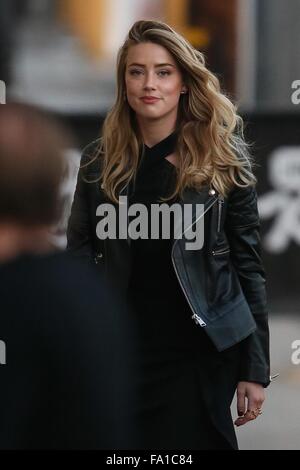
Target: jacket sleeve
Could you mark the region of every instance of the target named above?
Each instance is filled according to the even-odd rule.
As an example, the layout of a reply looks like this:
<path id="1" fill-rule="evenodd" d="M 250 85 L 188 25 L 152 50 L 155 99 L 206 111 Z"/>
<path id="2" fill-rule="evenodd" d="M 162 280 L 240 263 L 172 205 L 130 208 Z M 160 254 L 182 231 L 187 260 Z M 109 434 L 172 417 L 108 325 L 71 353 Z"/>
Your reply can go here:
<path id="1" fill-rule="evenodd" d="M 69 218 L 67 230 L 67 249 L 75 254 L 74 255 L 82 257 L 86 259 L 92 259 L 91 227 L 91 223 L 89 214 L 90 212 L 87 189 L 87 184 L 84 179 L 85 171 L 85 165 L 88 160 L 87 154 L 83 153 L 77 178 L 77 182 L 72 205 L 70 218 Z"/>
<path id="2" fill-rule="evenodd" d="M 256 330 L 241 343 L 241 356 L 240 381 L 248 381 L 261 383 L 265 387 L 269 385 L 270 381 L 269 329 L 268 324 L 268 315 L 265 284 L 265 273 L 261 257 L 260 225 L 257 204 L 257 193 L 254 187 L 241 188 L 237 187 L 230 194 L 228 200 L 228 209 L 225 229 L 231 249 L 231 259 L 238 275 L 241 286 L 257 326 Z"/>

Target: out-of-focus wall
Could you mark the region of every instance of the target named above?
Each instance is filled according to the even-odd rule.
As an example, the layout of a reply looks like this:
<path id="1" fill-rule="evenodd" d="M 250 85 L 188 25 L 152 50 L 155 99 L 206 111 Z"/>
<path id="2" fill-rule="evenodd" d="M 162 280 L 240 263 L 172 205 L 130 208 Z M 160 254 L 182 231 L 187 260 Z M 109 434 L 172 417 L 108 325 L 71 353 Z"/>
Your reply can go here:
<path id="1" fill-rule="evenodd" d="M 164 15 L 164 3 L 166 0 L 133 0 L 62 0 L 58 5 L 58 16 L 61 21 L 70 28 L 73 33 L 78 36 L 91 54 L 99 59 L 103 58 L 107 60 L 114 58 L 118 49 L 125 38 L 126 34 L 133 23 L 140 18 L 154 18 L 163 19 Z"/>
<path id="2" fill-rule="evenodd" d="M 191 7 L 192 5 L 190 0 L 163 0 L 163 5 L 164 17 L 167 23 L 169 24 L 188 39 L 194 47 L 201 49 L 206 48 L 210 42 L 211 37 L 210 33 L 208 29 L 202 25 L 190 21 L 192 15 L 190 13 Z"/>
<path id="3" fill-rule="evenodd" d="M 83 43 L 91 54 L 100 58 L 104 51 L 103 47 L 106 31 L 106 26 L 108 10 L 108 2 L 101 0 L 75 0 L 61 0 L 58 5 L 58 16 L 71 30 L 75 35 L 79 36 Z"/>

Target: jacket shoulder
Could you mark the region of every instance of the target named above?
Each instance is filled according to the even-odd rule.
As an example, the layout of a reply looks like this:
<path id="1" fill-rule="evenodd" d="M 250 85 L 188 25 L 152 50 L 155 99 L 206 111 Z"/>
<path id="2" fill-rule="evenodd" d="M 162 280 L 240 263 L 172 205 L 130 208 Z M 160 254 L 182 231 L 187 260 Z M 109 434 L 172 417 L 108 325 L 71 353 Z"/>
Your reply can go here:
<path id="1" fill-rule="evenodd" d="M 256 185 L 252 184 L 251 185 L 245 186 L 240 186 L 234 185 L 233 187 L 230 191 L 227 198 L 229 203 L 246 204 L 257 200 L 257 196 Z"/>
<path id="2" fill-rule="evenodd" d="M 242 226 L 256 224 L 259 222 L 259 219 L 257 203 L 257 193 L 255 184 L 243 187 L 235 186 L 232 190 L 228 196 L 227 202 L 228 206 L 228 215 L 231 220 L 230 222 L 232 226 Z"/>

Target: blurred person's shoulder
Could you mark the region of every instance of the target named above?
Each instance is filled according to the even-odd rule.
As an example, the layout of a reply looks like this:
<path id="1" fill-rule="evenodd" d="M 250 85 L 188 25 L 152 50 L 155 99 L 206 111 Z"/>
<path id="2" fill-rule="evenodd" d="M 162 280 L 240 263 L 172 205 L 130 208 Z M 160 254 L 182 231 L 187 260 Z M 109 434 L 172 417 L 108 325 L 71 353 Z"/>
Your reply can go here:
<path id="1" fill-rule="evenodd" d="M 58 338 L 68 337 L 69 344 L 88 344 L 91 349 L 94 344 L 96 350 L 100 348 L 98 344 L 101 336 L 101 350 L 107 353 L 115 348 L 119 350 L 125 348 L 125 344 L 129 344 L 132 332 L 126 313 L 127 309 L 126 303 L 115 294 L 105 281 L 101 272 L 91 264 L 73 257 L 67 252 L 39 256 L 31 255 L 23 255 L 7 263 L 0 265 L 0 293 L 2 314 L 0 320 L 1 326 L 9 332 L 15 334 L 15 325 L 18 324 L 18 331 L 26 331 L 31 338 L 43 337 L 52 338 L 59 344 Z"/>
<path id="2" fill-rule="evenodd" d="M 130 407 L 131 388 L 127 378 L 132 375 L 131 334 L 126 317 L 123 313 L 121 303 L 116 301 L 114 294 L 107 286 L 102 274 L 96 267 L 71 256 L 67 251 L 45 255 L 24 255 L 0 265 L 0 295 L 1 299 L 0 338 L 6 342 L 9 359 L 6 380 L 7 386 L 5 390 L 0 392 L 1 398 L 11 395 L 12 391 L 11 383 L 22 383 L 18 388 L 30 394 L 37 389 L 42 406 L 45 402 L 55 404 L 64 402 L 65 410 L 57 417 L 56 410 L 51 418 L 56 422 L 63 422 L 62 416 L 83 418 L 83 426 L 86 426 L 85 416 L 88 417 L 89 429 L 76 430 L 82 439 L 92 439 L 92 447 L 109 448 L 117 448 L 124 440 L 127 447 L 129 424 L 128 417 L 121 414 Z M 68 428 L 68 421 L 60 428 L 72 434 L 72 427 Z M 16 397 L 17 406 L 24 406 L 19 394 Z M 51 390 L 51 395 L 43 394 L 43 386 Z M 115 414 L 118 414 L 118 427 L 115 426 Z M 76 402 L 80 399 L 80 415 Z M 125 434 L 118 433 L 125 428 Z"/>
<path id="3" fill-rule="evenodd" d="M 53 286 L 63 284 L 65 286 L 70 283 L 78 282 L 85 283 L 86 276 L 94 278 L 96 274 L 94 267 L 83 261 L 72 256 L 67 252 L 63 252 L 56 252 L 48 254 L 39 255 L 29 254 L 23 254 L 0 265 L 0 276 L 8 280 L 17 282 L 20 278 L 24 284 L 33 279 L 41 286 L 43 282 Z"/>
<path id="4" fill-rule="evenodd" d="M 62 308 L 69 310 L 74 308 L 74 312 L 85 310 L 95 311 L 95 306 L 101 304 L 102 315 L 106 311 L 117 311 L 121 303 L 114 296 L 107 284 L 101 272 L 91 263 L 72 256 L 69 252 L 59 252 L 45 255 L 34 255 L 26 254 L 6 263 L 0 265 L 0 292 L 3 297 L 11 299 L 13 295 L 22 302 L 25 297 L 27 302 L 36 303 L 40 302 L 41 309 L 51 310 L 53 300 L 55 299 L 57 309 Z"/>

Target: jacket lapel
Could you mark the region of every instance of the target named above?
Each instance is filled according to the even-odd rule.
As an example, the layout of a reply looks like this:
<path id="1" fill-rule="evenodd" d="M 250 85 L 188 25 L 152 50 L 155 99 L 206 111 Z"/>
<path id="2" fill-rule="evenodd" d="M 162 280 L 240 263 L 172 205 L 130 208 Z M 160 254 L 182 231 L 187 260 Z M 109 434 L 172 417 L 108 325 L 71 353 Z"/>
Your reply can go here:
<path id="1" fill-rule="evenodd" d="M 179 202 L 182 207 L 182 213 L 184 216 L 185 227 L 190 227 L 194 225 L 196 221 L 203 217 L 208 210 L 215 204 L 218 199 L 218 194 L 211 186 L 207 185 L 202 188 L 201 191 L 197 191 L 194 189 L 187 189 L 184 191 L 182 199 L 181 198 Z M 182 227 L 176 226 L 175 231 L 181 239 L 183 234 Z M 192 211 L 185 212 L 185 205 L 192 205 Z M 197 210 L 197 205 L 202 205 L 202 210 Z M 191 216 L 188 221 L 186 217 L 186 213 Z M 181 221 L 178 222 L 181 223 Z"/>

